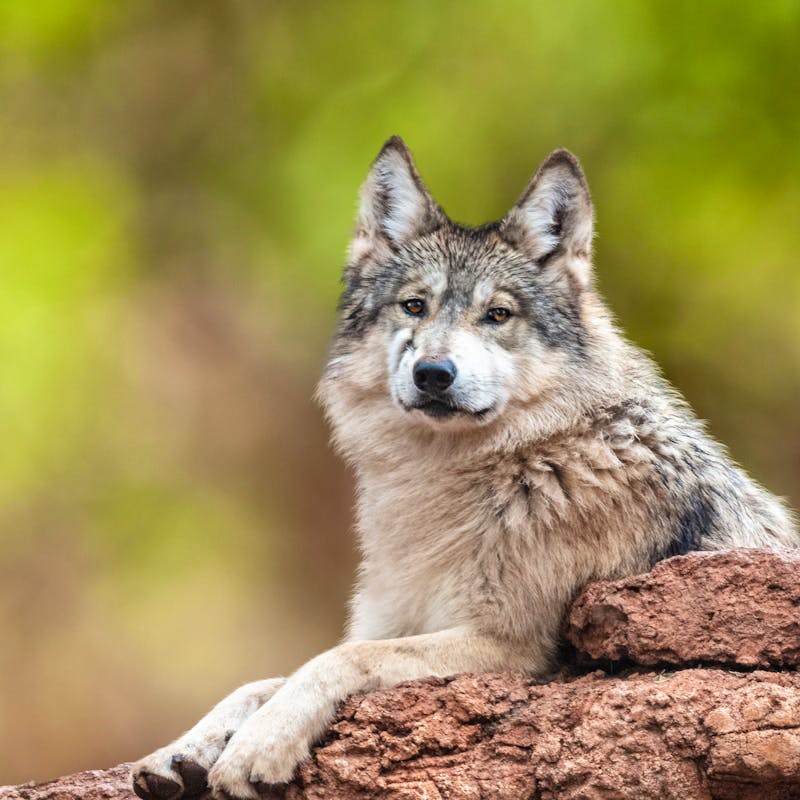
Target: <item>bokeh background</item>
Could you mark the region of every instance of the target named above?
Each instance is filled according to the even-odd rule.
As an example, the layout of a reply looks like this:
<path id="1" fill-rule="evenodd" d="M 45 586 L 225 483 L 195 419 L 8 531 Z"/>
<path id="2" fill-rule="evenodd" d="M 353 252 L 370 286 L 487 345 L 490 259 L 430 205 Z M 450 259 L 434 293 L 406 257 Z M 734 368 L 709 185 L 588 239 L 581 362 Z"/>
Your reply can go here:
<path id="1" fill-rule="evenodd" d="M 350 477 L 327 448 L 325 427 L 311 397 L 325 354 L 358 187 L 382 141 L 395 132 L 407 138 L 429 187 L 454 218 L 473 224 L 504 214 L 548 150 L 565 144 L 581 156 L 592 186 L 598 215 L 597 264 L 600 284 L 631 337 L 650 350 L 738 459 L 772 489 L 800 505 L 800 3 L 788 0 L 755 3 L 570 0 L 559 4 L 530 2 L 281 3 L 262 0 L 39 0 L 0 6 L 0 783 L 47 777 L 135 758 L 177 734 L 226 692 L 245 680 L 288 671 L 338 638 L 353 567 Z"/>

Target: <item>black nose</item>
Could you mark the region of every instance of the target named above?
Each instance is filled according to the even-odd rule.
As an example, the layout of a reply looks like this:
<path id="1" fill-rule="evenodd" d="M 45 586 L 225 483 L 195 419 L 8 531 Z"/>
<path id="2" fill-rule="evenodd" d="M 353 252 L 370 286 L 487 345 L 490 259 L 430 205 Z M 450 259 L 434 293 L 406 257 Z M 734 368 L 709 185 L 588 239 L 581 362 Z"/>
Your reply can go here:
<path id="1" fill-rule="evenodd" d="M 450 360 L 421 360 L 414 366 L 413 375 L 415 384 L 419 390 L 429 394 L 440 394 L 446 391 L 454 381 L 457 373 L 455 364 Z"/>

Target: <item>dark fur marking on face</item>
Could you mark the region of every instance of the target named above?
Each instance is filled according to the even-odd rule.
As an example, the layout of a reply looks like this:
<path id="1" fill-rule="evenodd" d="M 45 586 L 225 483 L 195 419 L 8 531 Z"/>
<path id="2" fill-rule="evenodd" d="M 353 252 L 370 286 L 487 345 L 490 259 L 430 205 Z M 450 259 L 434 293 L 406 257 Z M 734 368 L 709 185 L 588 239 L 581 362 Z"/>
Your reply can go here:
<path id="1" fill-rule="evenodd" d="M 452 309 L 460 309 L 469 308 L 471 301 L 471 287 L 464 285 L 460 285 L 453 281 L 449 281 L 441 297 L 440 301 L 441 307 Z"/>
<path id="2" fill-rule="evenodd" d="M 394 300 L 403 278 L 404 272 L 399 264 L 393 260 L 373 268 L 365 267 L 358 271 L 348 271 L 345 277 L 346 283 L 338 304 L 340 323 L 339 334 L 345 338 L 361 336 L 376 320 L 389 299 Z"/>
<path id="3" fill-rule="evenodd" d="M 354 277 L 346 287 L 340 298 L 338 306 L 340 323 L 339 328 L 339 334 L 345 338 L 361 336 L 377 315 L 375 309 L 369 305 L 370 293 L 362 285 L 360 277 Z"/>
<path id="4" fill-rule="evenodd" d="M 523 304 L 523 316 L 528 318 L 532 326 L 547 347 L 566 349 L 580 355 L 585 354 L 586 344 L 586 333 L 575 298 L 567 296 L 557 297 L 551 296 L 551 291 L 534 283 L 520 293 Z"/>

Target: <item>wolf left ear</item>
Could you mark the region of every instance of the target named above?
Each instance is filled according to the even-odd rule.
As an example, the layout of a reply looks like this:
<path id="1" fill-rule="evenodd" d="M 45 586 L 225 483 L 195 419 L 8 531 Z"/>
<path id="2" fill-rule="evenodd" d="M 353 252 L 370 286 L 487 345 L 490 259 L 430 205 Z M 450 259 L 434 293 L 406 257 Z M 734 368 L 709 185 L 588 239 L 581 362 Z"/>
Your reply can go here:
<path id="1" fill-rule="evenodd" d="M 361 189 L 356 233 L 351 246 L 351 260 L 355 261 L 364 253 L 376 246 L 383 244 L 396 247 L 437 227 L 443 219 L 443 213 L 431 196 L 418 174 L 410 152 L 404 142 L 396 135 L 386 142 L 373 163 L 368 176 Z"/>
<path id="2" fill-rule="evenodd" d="M 591 271 L 591 248 L 593 232 L 593 210 L 587 182 L 577 158 L 564 148 L 552 152 L 542 163 L 517 203 L 500 223 L 500 234 L 511 244 L 529 255 L 541 265 L 562 261 L 582 287 L 589 284 Z"/>

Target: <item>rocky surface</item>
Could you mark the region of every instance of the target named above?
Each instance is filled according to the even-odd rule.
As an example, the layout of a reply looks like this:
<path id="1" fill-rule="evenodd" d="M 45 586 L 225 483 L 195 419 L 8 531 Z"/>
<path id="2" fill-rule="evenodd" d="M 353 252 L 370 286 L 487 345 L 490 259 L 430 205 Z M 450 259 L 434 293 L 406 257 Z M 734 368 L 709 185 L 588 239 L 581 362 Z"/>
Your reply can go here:
<path id="1" fill-rule="evenodd" d="M 538 685 L 522 677 L 503 675 L 460 676 L 448 682 L 418 683 L 350 701 L 332 730 L 335 738 L 317 749 L 313 761 L 302 769 L 298 783 L 285 794 L 286 799 L 349 798 L 404 800 L 412 798 L 577 800 L 587 798 L 636 798 L 640 800 L 686 800 L 690 798 L 800 798 L 800 675 L 759 672 L 748 674 L 692 669 L 673 673 L 646 673 L 614 678 L 600 672 L 567 682 Z"/>
<path id="2" fill-rule="evenodd" d="M 587 586 L 576 600 L 568 619 L 568 636 L 582 658 L 604 659 L 608 671 L 563 675 L 545 684 L 514 674 L 459 675 L 451 679 L 420 681 L 350 699 L 293 783 L 272 797 L 288 800 L 413 800 L 672 800 L 800 800 L 800 674 L 794 669 L 800 649 L 800 557 L 795 553 L 738 551 L 718 554 L 695 554 L 661 563 L 649 574 Z M 2 800 L 70 800 L 74 798 L 132 799 L 125 764 L 109 770 L 89 772 L 47 783 L 0 788 Z M 659 665 L 651 670 L 633 664 Z"/>
<path id="3" fill-rule="evenodd" d="M 594 659 L 624 660 L 644 665 L 708 663 L 745 667 L 794 667 L 800 664 L 800 551 L 776 551 L 752 549 L 715 553 L 695 553 L 661 562 L 648 573 L 612 582 L 598 582 L 588 585 L 575 600 L 568 618 L 568 637 L 578 651 Z"/>
<path id="4" fill-rule="evenodd" d="M 29 783 L 16 786 L 0 787 L 0 797 L 4 800 L 78 800 L 78 798 L 90 798 L 98 800 L 138 800 L 130 788 L 129 768 L 127 764 L 122 764 L 107 770 L 92 770 L 41 783 Z"/>

